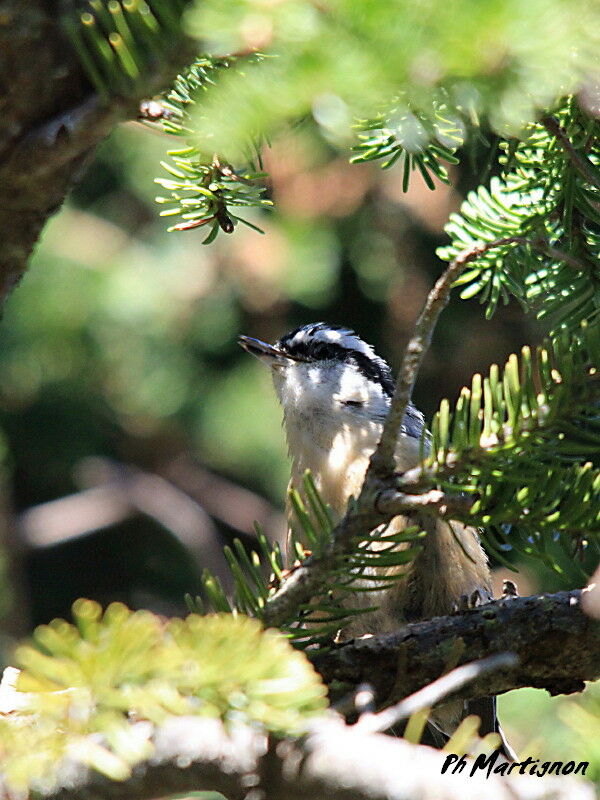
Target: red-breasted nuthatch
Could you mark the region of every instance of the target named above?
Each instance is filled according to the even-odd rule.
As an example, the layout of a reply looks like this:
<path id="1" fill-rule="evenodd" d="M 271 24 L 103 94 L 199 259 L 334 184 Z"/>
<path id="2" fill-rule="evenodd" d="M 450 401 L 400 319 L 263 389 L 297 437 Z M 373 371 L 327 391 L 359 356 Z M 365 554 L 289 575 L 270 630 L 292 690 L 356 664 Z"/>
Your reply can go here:
<path id="1" fill-rule="evenodd" d="M 302 326 L 287 334 L 272 345 L 245 336 L 240 338 L 241 346 L 271 368 L 275 389 L 283 409 L 284 426 L 292 464 L 291 483 L 300 489 L 305 471 L 310 470 L 321 496 L 339 519 L 345 513 L 349 498 L 359 494 L 370 458 L 379 440 L 394 390 L 394 381 L 388 364 L 351 330 L 321 322 Z M 359 616 L 340 632 L 343 638 L 383 633 L 397 629 L 402 623 L 451 613 L 465 598 L 479 595 L 483 602 L 492 598 L 488 561 L 475 529 L 456 522 L 449 523 L 423 514 L 395 517 L 386 529 L 391 535 L 417 523 L 427 532 L 421 551 L 407 568 L 391 568 L 406 573 L 385 591 L 356 593 L 351 603 L 365 607 L 378 606 L 378 610 Z M 424 422 L 423 415 L 410 403 L 405 415 L 395 451 L 396 471 L 403 472 L 417 465 L 421 457 Z M 435 725 L 448 735 L 467 712 L 477 713 L 482 719 L 481 734 L 498 730 L 494 697 L 472 703 L 471 709 L 458 700 L 435 710 L 432 719 Z M 294 526 L 293 516 L 288 508 L 289 525 Z"/>

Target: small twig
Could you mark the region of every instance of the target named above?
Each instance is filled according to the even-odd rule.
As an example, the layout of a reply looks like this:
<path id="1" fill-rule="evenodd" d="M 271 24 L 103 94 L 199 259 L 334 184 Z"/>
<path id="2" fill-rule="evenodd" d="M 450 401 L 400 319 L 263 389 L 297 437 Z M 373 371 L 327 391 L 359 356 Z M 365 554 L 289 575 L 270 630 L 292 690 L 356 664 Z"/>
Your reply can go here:
<path id="1" fill-rule="evenodd" d="M 566 133 L 553 116 L 547 115 L 542 118 L 542 123 L 548 132 L 555 137 L 558 142 L 568 155 L 574 166 L 585 179 L 596 188 L 600 190 L 600 178 L 594 169 L 590 161 L 580 154 L 573 145 Z"/>
<path id="2" fill-rule="evenodd" d="M 531 246 L 540 251 L 551 258 L 579 271 L 585 270 L 589 269 L 589 264 L 573 255 L 552 246 L 542 240 L 535 240 L 530 242 Z"/>
<path id="3" fill-rule="evenodd" d="M 394 454 L 400 430 L 408 404 L 410 400 L 422 361 L 430 345 L 435 327 L 442 311 L 448 303 L 452 286 L 468 264 L 489 250 L 502 245 L 523 242 L 523 237 L 512 236 L 476 245 L 458 255 L 447 268 L 428 295 L 425 305 L 416 324 L 414 332 L 406 348 L 395 391 L 379 444 L 372 456 L 363 487 L 363 493 L 371 488 L 373 478 L 391 474 L 394 470 Z"/>
<path id="4" fill-rule="evenodd" d="M 394 490 L 385 490 L 376 495 L 374 506 L 377 511 L 388 516 L 402 514 L 412 510 L 416 511 L 423 510 L 434 510 L 441 516 L 452 515 L 458 513 L 462 515 L 468 513 L 476 498 L 456 494 L 450 495 L 440 490 L 433 489 L 423 494 L 407 494 Z"/>
<path id="5" fill-rule="evenodd" d="M 487 673 L 497 669 L 514 667 L 518 662 L 517 656 L 512 653 L 500 653 L 483 659 L 459 666 L 398 703 L 378 713 L 362 716 L 354 726 L 365 732 L 373 733 L 386 731 L 418 711 L 432 707 L 468 683 Z"/>

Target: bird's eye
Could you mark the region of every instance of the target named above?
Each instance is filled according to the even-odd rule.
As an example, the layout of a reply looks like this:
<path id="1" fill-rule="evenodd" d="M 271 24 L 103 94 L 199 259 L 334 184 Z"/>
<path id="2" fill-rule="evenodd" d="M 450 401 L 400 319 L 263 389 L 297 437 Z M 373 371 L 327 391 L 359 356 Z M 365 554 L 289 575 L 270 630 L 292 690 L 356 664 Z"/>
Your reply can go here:
<path id="1" fill-rule="evenodd" d="M 347 401 L 343 401 L 343 404 L 347 406 L 354 407 L 361 407 L 365 404 L 362 401 L 358 400 L 345 400 Z"/>

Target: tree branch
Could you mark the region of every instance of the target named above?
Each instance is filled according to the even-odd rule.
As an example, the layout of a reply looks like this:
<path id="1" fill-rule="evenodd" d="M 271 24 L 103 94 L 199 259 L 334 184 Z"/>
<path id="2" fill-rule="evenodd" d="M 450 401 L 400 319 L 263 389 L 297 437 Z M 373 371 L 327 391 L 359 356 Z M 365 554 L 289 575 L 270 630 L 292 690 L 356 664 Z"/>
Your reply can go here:
<path id="1" fill-rule="evenodd" d="M 330 541 L 319 556 L 310 556 L 287 577 L 279 589 L 268 599 L 262 614 L 262 620 L 266 626 L 280 627 L 291 619 L 299 605 L 309 600 L 317 593 L 322 590 L 336 564 L 338 556 L 351 552 L 355 542 L 365 538 L 368 532 L 394 516 L 393 514 L 387 516 L 374 509 L 362 511 L 352 506 L 334 530 Z"/>
<path id="2" fill-rule="evenodd" d="M 40 0 L 30 0 L 25 6 L 18 0 L 7 0 L 2 6 L 3 21 L 0 27 L 0 85 L 8 88 L 3 100 L 0 130 L 0 305 L 24 273 L 29 256 L 47 219 L 60 207 L 67 193 L 88 162 L 96 145 L 105 138 L 118 121 L 135 115 L 141 98 L 164 87 L 191 58 L 193 53 L 182 37 L 172 37 L 168 56 L 153 70 L 148 70 L 134 97 L 113 97 L 105 104 L 91 90 L 75 52 L 66 39 L 60 20 L 62 15 L 74 17 L 78 4 L 73 0 L 63 0 L 58 14 L 55 4 Z"/>
<path id="3" fill-rule="evenodd" d="M 327 684 L 343 684 L 337 691 L 344 692 L 364 681 L 372 685 L 380 703 L 391 704 L 416 692 L 434 681 L 447 670 L 451 654 L 460 665 L 498 653 L 514 653 L 518 660 L 517 666 L 495 671 L 453 692 L 451 698 L 474 699 L 527 686 L 546 689 L 552 694 L 577 692 L 584 688 L 583 682 L 600 678 L 600 624 L 585 614 L 581 606 L 582 595 L 587 589 L 523 598 L 510 598 L 486 604 L 462 613 L 409 624 L 390 635 L 363 638 L 342 644 L 309 656 Z"/>
<path id="4" fill-rule="evenodd" d="M 407 494 L 395 489 L 383 489 L 375 498 L 375 509 L 386 516 L 392 517 L 412 511 L 417 511 L 427 509 L 434 511 L 441 517 L 456 518 L 457 513 L 461 518 L 467 515 L 474 502 L 474 498 L 459 494 L 449 494 L 437 489 L 432 489 L 422 494 Z"/>
<path id="5" fill-rule="evenodd" d="M 448 303 L 452 286 L 468 264 L 490 249 L 507 244 L 522 242 L 524 238 L 512 236 L 476 245 L 460 253 L 450 264 L 429 293 L 423 309 L 416 323 L 414 332 L 406 347 L 395 390 L 379 444 L 372 456 L 365 480 L 365 487 L 377 476 L 387 476 L 395 470 L 394 457 L 396 445 L 405 413 L 411 398 L 421 364 L 430 345 L 435 327 L 441 313 Z"/>
<path id="6" fill-rule="evenodd" d="M 263 800 L 314 800 L 321 797 L 336 800 L 417 800 L 434 797 L 438 800 L 479 800 L 483 796 L 499 800 L 593 800 L 593 787 L 577 778 L 552 775 L 541 778 L 528 775 L 503 777 L 478 771 L 471 777 L 467 771 L 461 774 L 441 773 L 447 754 L 380 734 L 363 733 L 333 717 L 316 722 L 308 736 L 300 740 L 268 741 L 265 735 L 248 727 L 235 726 L 227 731 L 220 722 L 196 717 L 171 718 L 150 732 L 154 752 L 152 758 L 135 767 L 131 777 L 123 781 L 113 781 L 71 760 L 54 790 L 37 796 L 50 800 L 111 800 L 148 800 L 154 797 L 194 791 L 209 790 L 222 792 L 229 800 L 246 800 L 251 797 Z"/>

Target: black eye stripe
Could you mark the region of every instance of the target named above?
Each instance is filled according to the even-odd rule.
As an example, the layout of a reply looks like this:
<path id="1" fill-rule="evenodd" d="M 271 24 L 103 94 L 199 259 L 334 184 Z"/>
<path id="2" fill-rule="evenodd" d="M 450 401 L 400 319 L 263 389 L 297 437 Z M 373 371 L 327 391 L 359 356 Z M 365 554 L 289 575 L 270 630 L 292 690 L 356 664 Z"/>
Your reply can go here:
<path id="1" fill-rule="evenodd" d="M 386 362 L 377 357 L 371 358 L 364 353 L 355 351 L 347 351 L 348 355 L 345 360 L 355 363 L 360 372 L 372 381 L 380 384 L 387 395 L 391 397 L 393 395 L 395 386 L 390 369 Z"/>
<path id="2" fill-rule="evenodd" d="M 338 342 L 315 338 L 320 331 L 338 329 L 319 323 L 314 325 L 298 329 L 283 337 L 278 343 L 278 347 L 292 355 L 302 356 L 319 361 L 330 360 L 352 364 L 368 379 L 380 385 L 385 393 L 391 397 L 394 391 L 394 383 L 390 369 L 386 362 L 382 359 L 375 355 L 369 355 L 357 349 L 346 347 Z"/>
<path id="3" fill-rule="evenodd" d="M 291 355 L 301 355 L 320 360 L 324 360 L 331 359 L 341 361 L 346 361 L 348 354 L 357 352 L 344 347 L 338 343 L 312 339 L 301 339 L 297 341 L 281 339 L 278 345 Z"/>

